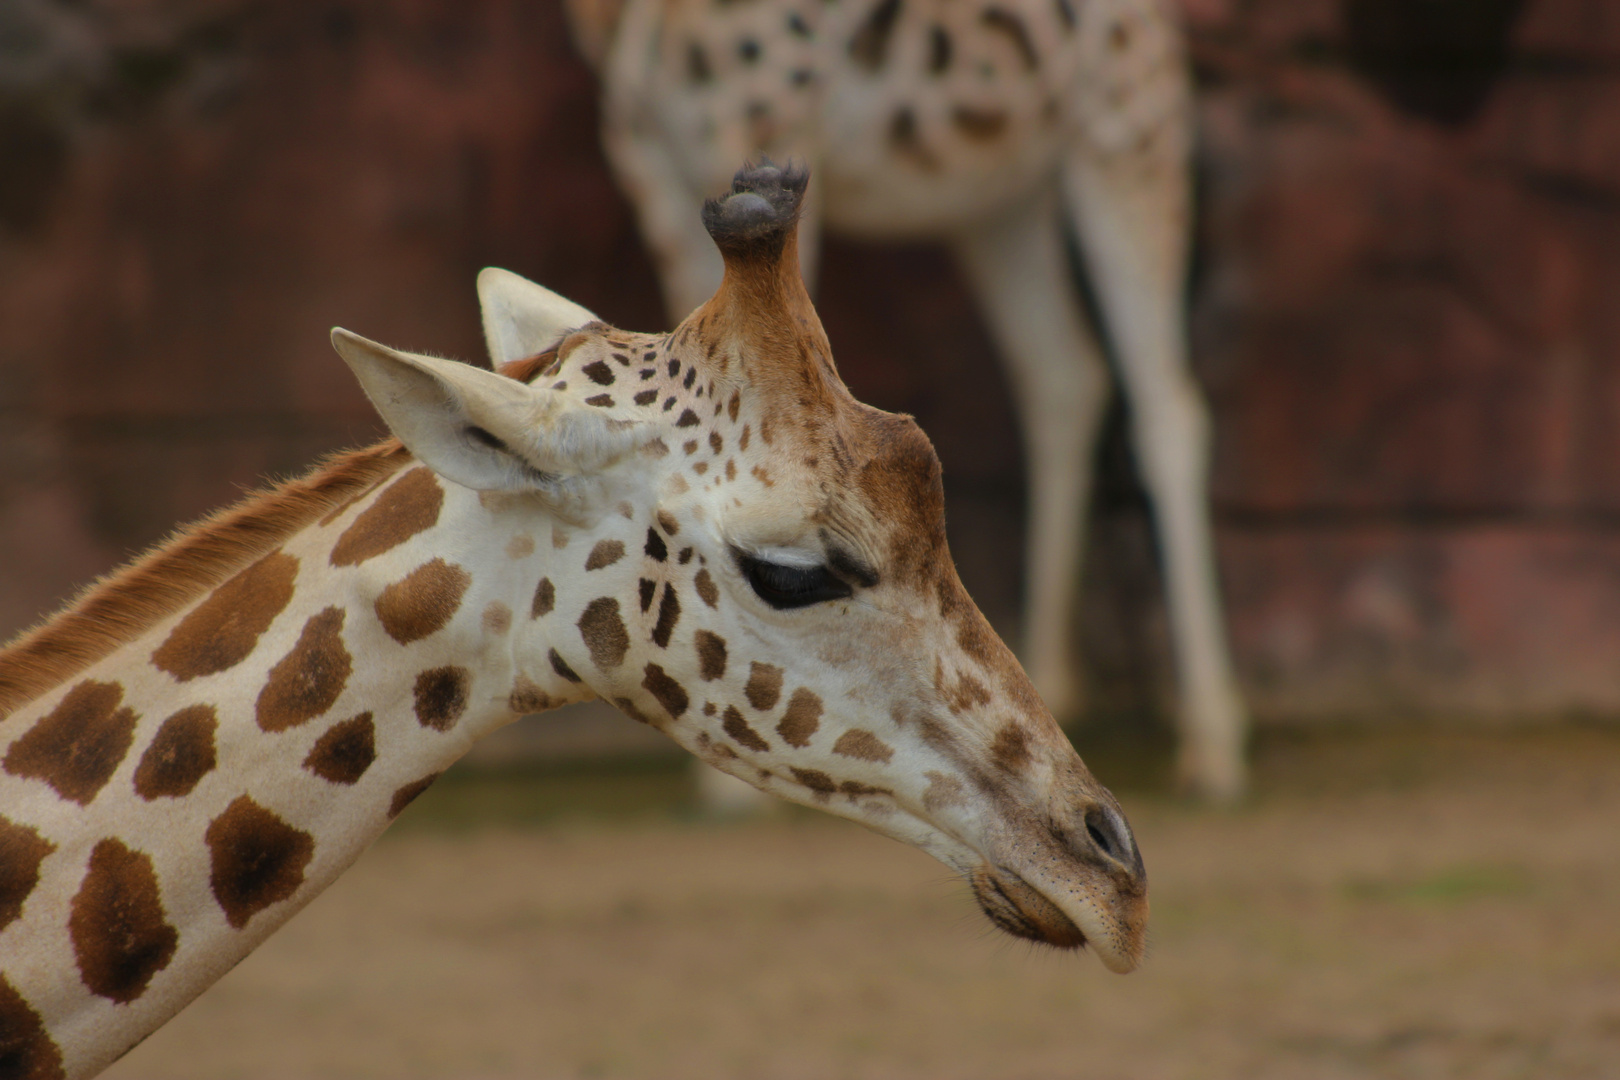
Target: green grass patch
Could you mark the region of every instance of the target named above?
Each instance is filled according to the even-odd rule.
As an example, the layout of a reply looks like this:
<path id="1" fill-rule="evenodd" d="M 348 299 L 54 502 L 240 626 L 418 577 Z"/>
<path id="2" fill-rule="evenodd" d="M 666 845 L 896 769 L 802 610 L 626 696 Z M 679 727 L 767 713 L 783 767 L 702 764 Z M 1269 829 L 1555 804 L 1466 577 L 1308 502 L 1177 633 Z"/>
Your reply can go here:
<path id="1" fill-rule="evenodd" d="M 1508 865 L 1475 865 L 1456 866 L 1421 877 L 1405 880 L 1356 880 L 1345 885 L 1345 894 L 1354 900 L 1415 905 L 1448 905 L 1466 903 L 1483 899 L 1521 896 L 1531 892 L 1532 879 L 1524 868 Z"/>

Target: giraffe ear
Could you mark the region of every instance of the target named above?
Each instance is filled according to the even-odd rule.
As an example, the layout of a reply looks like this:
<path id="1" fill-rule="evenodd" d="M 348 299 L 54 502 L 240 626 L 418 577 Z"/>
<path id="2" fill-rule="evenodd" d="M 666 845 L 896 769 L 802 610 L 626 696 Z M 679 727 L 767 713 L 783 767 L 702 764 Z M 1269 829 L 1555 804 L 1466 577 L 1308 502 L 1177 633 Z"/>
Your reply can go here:
<path id="1" fill-rule="evenodd" d="M 416 457 L 447 479 L 478 490 L 544 491 L 564 479 L 598 473 L 637 448 L 644 440 L 634 424 L 608 419 L 597 409 L 582 406 L 559 393 L 537 388 L 471 365 L 391 349 L 336 327 L 331 339 L 390 428 Z"/>
<path id="2" fill-rule="evenodd" d="M 479 272 L 477 283 L 485 338 L 491 360 L 496 368 L 508 362 L 533 356 L 556 344 L 570 331 L 599 320 L 592 312 L 552 291 L 507 270 L 490 267 Z"/>

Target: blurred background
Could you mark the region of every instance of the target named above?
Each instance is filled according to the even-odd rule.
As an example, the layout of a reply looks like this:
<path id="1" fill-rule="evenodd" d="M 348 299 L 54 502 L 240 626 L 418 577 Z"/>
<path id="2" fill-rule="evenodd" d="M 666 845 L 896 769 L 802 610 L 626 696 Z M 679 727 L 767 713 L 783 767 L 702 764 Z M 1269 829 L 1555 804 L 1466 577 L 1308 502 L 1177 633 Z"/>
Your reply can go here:
<path id="1" fill-rule="evenodd" d="M 947 1076 L 1620 1076 L 1620 568 L 1620 7 L 1607 0 L 1182 0 L 1199 87 L 1199 222 L 1190 303 L 1194 360 L 1215 414 L 1214 516 L 1236 658 L 1258 723 L 1256 796 L 1237 812 L 1200 812 L 1166 794 L 1168 655 L 1147 517 L 1117 408 L 1105 447 L 1084 585 L 1082 652 L 1094 720 L 1076 736 L 1097 774 L 1124 793 L 1155 877 L 1157 958 L 1130 980 L 987 938 L 969 904 L 924 857 L 807 814 L 716 826 L 690 816 L 686 775 L 651 734 L 601 713 L 529 722 L 422 800 L 362 866 L 204 1000 L 120 1065 L 118 1075 Z M 333 323 L 404 348 L 472 358 L 483 353 L 472 278 L 483 265 L 507 266 L 634 330 L 663 328 L 656 279 L 598 147 L 595 82 L 571 45 L 557 0 L 0 0 L 0 637 L 9 636 L 179 523 L 381 429 L 325 335 Z M 952 547 L 969 590 L 1004 634 L 1016 626 L 1024 513 L 1019 440 L 1000 366 L 945 253 L 831 239 L 817 300 L 845 380 L 864 401 L 917 416 L 944 460 Z"/>

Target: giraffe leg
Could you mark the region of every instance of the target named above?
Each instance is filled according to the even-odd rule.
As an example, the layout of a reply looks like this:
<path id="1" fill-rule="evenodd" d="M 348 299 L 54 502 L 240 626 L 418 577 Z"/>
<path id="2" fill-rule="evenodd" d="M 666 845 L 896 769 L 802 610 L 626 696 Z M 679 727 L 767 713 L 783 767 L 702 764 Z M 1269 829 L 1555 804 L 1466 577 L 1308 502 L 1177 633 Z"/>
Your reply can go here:
<path id="1" fill-rule="evenodd" d="M 1082 705 L 1071 636 L 1084 539 L 1084 520 L 1094 468 L 1093 451 L 1108 392 L 1108 372 L 1073 286 L 1063 246 L 1062 220 L 1054 197 L 1049 194 L 1025 202 L 955 238 L 954 248 L 1008 370 L 1023 429 L 1030 505 L 1025 562 L 1025 609 L 1022 649 L 1027 672 L 1054 715 L 1066 721 L 1076 717 Z"/>
<path id="2" fill-rule="evenodd" d="M 1187 363 L 1182 310 L 1189 204 L 1185 130 L 1172 122 L 1129 152 L 1106 154 L 1088 146 L 1073 153 L 1063 169 L 1065 194 L 1085 251 L 1130 409 L 1134 450 L 1151 498 L 1164 570 L 1178 686 L 1180 737 L 1177 772 L 1182 783 L 1205 797 L 1225 801 L 1239 796 L 1245 787 L 1244 746 L 1247 720 L 1228 651 L 1215 564 L 1207 493 L 1210 432 L 1206 407 Z"/>

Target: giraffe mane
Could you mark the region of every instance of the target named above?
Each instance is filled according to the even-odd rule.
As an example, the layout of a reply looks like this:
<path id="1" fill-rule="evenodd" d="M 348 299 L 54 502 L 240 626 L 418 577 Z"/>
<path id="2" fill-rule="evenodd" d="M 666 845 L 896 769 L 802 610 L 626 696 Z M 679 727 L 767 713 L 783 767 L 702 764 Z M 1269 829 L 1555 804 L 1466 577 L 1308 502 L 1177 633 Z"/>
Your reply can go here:
<path id="1" fill-rule="evenodd" d="M 21 706 L 52 689 L 151 628 L 155 623 L 217 587 L 236 571 L 273 550 L 288 537 L 366 493 L 414 459 L 396 438 L 388 438 L 371 446 L 329 455 L 300 477 L 256 493 L 174 533 L 131 562 L 87 585 L 55 614 L 0 647 L 0 722 Z M 556 357 L 556 348 L 502 365 L 500 374 L 528 383 Z"/>
<path id="2" fill-rule="evenodd" d="M 150 629 L 155 623 L 218 586 L 234 572 L 269 553 L 290 536 L 376 486 L 413 459 L 397 439 L 389 438 L 369 447 L 331 454 L 303 476 L 256 493 L 176 532 L 133 561 L 89 584 L 55 614 L 0 648 L 0 720 Z"/>

